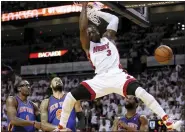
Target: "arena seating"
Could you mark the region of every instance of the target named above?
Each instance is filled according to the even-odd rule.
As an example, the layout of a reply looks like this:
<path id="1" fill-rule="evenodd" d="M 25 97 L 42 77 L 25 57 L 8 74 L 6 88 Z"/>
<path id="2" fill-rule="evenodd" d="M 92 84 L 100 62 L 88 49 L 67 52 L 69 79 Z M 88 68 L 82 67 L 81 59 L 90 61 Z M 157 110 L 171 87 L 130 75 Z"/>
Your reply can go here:
<path id="1" fill-rule="evenodd" d="M 133 58 L 137 56 L 139 56 L 142 61 L 144 61 L 147 55 L 148 56 L 153 55 L 154 51 L 155 48 L 161 44 L 162 39 L 174 37 L 178 37 L 185 36 L 185 34 L 181 29 L 177 28 L 179 24 L 163 25 L 159 25 L 158 26 L 154 25 L 149 28 L 142 28 L 136 25 L 131 26 L 131 29 L 127 32 L 123 33 L 122 31 L 119 31 L 117 35 L 117 40 L 116 40 L 120 55 L 121 58 Z M 71 33 L 63 33 L 62 31 L 61 35 L 57 36 L 52 36 L 48 37 L 43 35 L 39 36 L 37 36 L 36 41 L 36 43 L 33 43 L 30 47 L 30 52 L 31 52 L 54 51 L 58 49 L 68 49 L 69 51 L 70 52 L 66 55 L 59 58 L 61 59 L 50 59 L 48 63 L 72 62 L 81 61 L 87 61 L 86 55 L 85 54 L 80 45 L 79 34 L 75 32 L 75 33 L 69 32 Z M 4 63 L 14 66 L 20 67 L 21 65 L 36 64 L 41 64 L 44 62 L 39 60 L 35 60 L 30 62 L 26 61 L 21 63 L 21 62 L 17 60 L 12 57 L 11 59 L 9 58 L 3 58 Z M 3 41 L 3 37 L 2 39 L 2 47 L 4 48 L 20 46 L 25 45 L 23 41 L 24 40 L 7 41 Z M 179 50 L 178 54 L 182 54 L 182 49 L 183 51 L 184 47 L 177 47 L 177 49 L 173 50 L 175 55 Z"/>

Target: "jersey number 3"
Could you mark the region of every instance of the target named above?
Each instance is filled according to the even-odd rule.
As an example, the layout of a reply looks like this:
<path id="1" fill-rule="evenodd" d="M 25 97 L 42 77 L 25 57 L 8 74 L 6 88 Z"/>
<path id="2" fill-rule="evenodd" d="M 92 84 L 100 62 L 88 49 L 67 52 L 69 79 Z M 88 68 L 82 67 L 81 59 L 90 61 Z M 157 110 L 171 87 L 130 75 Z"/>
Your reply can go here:
<path id="1" fill-rule="evenodd" d="M 109 56 L 111 55 L 111 50 L 107 50 L 108 54 L 106 55 Z"/>

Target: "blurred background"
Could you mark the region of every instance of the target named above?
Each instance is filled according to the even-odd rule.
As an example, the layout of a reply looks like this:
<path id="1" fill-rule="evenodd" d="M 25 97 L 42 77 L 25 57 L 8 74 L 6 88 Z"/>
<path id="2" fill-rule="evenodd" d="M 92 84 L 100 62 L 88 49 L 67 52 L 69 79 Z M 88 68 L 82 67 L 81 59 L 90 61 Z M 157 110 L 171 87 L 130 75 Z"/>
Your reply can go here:
<path id="1" fill-rule="evenodd" d="M 77 87 L 82 80 L 90 79 L 94 76 L 94 72 L 83 51 L 80 44 L 78 22 L 81 9 L 81 5 L 76 5 L 72 2 L 68 1 L 39 1 L 35 2 L 13 1 L 1 1 L 1 64 L 10 66 L 15 73 L 30 82 L 31 86 L 32 94 L 29 98 L 39 106 L 42 100 L 49 97 L 51 93 L 48 89 L 50 78 L 57 76 L 62 78 L 64 85 L 64 90 L 67 92 Z M 103 5 L 104 11 L 114 14 L 119 17 L 120 21 L 116 41 L 123 67 L 132 75 L 139 80 L 142 85 L 149 93 L 153 95 L 169 115 L 175 120 L 185 120 L 185 42 L 185 2 L 158 2 L 154 1 L 146 2 L 132 2 L 126 1 L 110 2 L 96 2 Z M 126 113 L 124 105 L 124 98 L 115 94 L 111 94 L 95 100 L 91 102 L 87 101 L 81 103 L 86 117 L 86 130 L 98 131 L 102 126 L 106 126 L 106 130 L 110 131 L 115 117 L 122 116 Z M 7 119 L 5 101 L 8 96 L 15 94 L 14 87 L 14 82 L 10 80 L 1 80 L 1 130 L 7 130 Z M 162 65 L 156 62 L 154 58 L 154 50 L 161 44 L 167 45 L 173 49 L 174 56 L 169 65 Z M 150 131 L 161 131 L 166 129 L 160 122 L 160 119 L 141 103 L 137 109 L 138 113 L 146 115 L 149 121 Z M 102 34 L 105 32 L 107 24 L 104 20 L 100 19 L 101 23 L 98 27 Z M 6 74 L 6 69 L 2 69 L 2 74 Z M 153 122 L 156 122 L 153 128 Z"/>

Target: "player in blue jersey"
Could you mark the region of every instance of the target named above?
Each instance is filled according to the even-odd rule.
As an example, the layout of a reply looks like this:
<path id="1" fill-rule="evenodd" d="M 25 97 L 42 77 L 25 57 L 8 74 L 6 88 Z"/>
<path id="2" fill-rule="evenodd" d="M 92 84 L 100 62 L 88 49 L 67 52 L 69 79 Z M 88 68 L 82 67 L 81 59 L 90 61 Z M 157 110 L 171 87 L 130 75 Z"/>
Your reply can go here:
<path id="1" fill-rule="evenodd" d="M 42 128 L 46 131 L 51 131 L 56 130 L 60 120 L 60 116 L 61 114 L 63 101 L 65 100 L 66 94 L 64 94 L 63 89 L 63 85 L 62 80 L 58 77 L 56 77 L 52 79 L 50 86 L 52 90 L 53 94 L 54 95 L 51 95 L 49 99 L 47 99 L 43 100 L 40 107 L 41 113 L 41 120 L 42 124 L 46 126 L 45 128 Z M 68 124 L 67 122 L 67 127 L 74 132 L 76 131 L 76 116 L 78 117 L 80 124 L 78 128 L 81 129 L 85 128 L 85 124 L 84 113 L 83 115 L 82 110 L 79 100 L 75 105 L 75 106 L 72 111 L 69 117 Z"/>
<path id="2" fill-rule="evenodd" d="M 30 85 L 28 81 L 24 80 L 23 80 L 18 83 L 18 88 L 17 86 L 16 91 L 19 93 L 15 96 L 9 96 L 6 101 L 6 105 L 8 118 L 9 125 L 8 126 L 8 131 L 17 132 L 34 132 L 35 130 L 35 128 L 40 129 L 41 129 L 41 123 L 37 121 L 41 120 L 40 119 L 40 113 L 38 107 L 32 102 L 28 100 L 27 99 L 27 98 L 30 94 Z"/>
<path id="3" fill-rule="evenodd" d="M 143 131 L 148 131 L 148 121 L 144 115 L 141 115 L 136 112 L 136 110 L 138 106 L 138 101 L 136 97 L 132 96 L 131 96 L 127 99 L 125 99 L 126 103 L 125 101 L 125 108 L 127 109 L 127 113 L 125 114 L 126 115 L 120 118 L 115 120 L 114 123 L 113 127 L 113 131 L 140 131 L 145 132 Z"/>

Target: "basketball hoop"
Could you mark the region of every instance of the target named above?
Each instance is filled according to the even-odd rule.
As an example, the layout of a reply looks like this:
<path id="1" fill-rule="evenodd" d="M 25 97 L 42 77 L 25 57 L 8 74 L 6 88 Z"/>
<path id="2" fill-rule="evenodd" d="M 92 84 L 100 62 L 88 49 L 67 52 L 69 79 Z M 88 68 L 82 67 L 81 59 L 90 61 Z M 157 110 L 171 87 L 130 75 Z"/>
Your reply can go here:
<path id="1" fill-rule="evenodd" d="M 97 11 L 101 10 L 103 7 L 103 5 L 99 3 L 95 2 L 90 2 L 87 6 L 87 15 L 88 19 L 98 26 L 98 24 L 99 26 L 101 22 L 98 16 L 97 15 Z M 81 3 L 79 2 L 74 2 L 75 5 L 81 5 Z"/>
<path id="2" fill-rule="evenodd" d="M 96 15 L 98 14 L 97 11 L 101 10 L 103 7 L 104 6 L 98 3 L 94 2 L 89 4 L 88 3 L 87 11 L 87 15 L 88 19 L 98 26 L 98 24 L 99 26 L 101 22 L 98 16 Z"/>
<path id="3" fill-rule="evenodd" d="M 88 5 L 87 10 L 87 15 L 88 19 L 98 26 L 98 24 L 99 26 L 101 22 L 98 16 L 97 15 L 97 11 L 101 10 L 102 9 L 95 5 Z"/>

